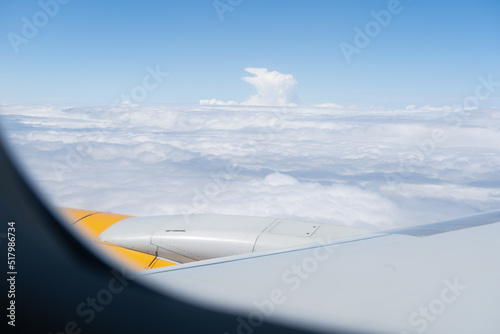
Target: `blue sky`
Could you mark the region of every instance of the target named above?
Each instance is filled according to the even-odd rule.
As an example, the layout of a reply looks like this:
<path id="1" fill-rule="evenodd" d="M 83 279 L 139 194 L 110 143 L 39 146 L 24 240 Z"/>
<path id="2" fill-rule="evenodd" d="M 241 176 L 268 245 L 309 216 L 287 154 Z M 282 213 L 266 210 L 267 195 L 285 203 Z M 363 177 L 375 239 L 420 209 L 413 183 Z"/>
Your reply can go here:
<path id="1" fill-rule="evenodd" d="M 249 75 L 244 69 L 250 66 L 292 75 L 298 83 L 295 88 L 301 104 L 310 105 L 329 102 L 344 105 L 403 107 L 410 104 L 443 106 L 459 102 L 473 93 L 479 76 L 500 78 L 500 3 L 496 1 L 465 1 L 443 2 L 403 0 L 393 5 L 399 12 L 391 14 L 391 21 L 373 34 L 368 45 L 362 48 L 347 61 L 339 46 L 343 42 L 355 46 L 355 26 L 363 31 L 374 18 L 370 12 L 387 11 L 390 1 L 306 1 L 220 0 L 232 8 L 219 16 L 213 1 L 92 1 L 72 0 L 65 4 L 58 4 L 58 11 L 29 38 L 15 52 L 11 42 L 13 34 L 23 37 L 23 16 L 31 23 L 42 8 L 40 3 L 53 4 L 55 0 L 4 2 L 0 5 L 0 102 L 10 104 L 112 104 L 116 98 L 142 82 L 149 66 L 169 73 L 168 77 L 143 100 L 140 104 L 197 104 L 202 99 L 232 100 L 242 102 L 255 92 L 253 87 L 240 78 Z M 499 105 L 498 94 L 487 103 Z"/>

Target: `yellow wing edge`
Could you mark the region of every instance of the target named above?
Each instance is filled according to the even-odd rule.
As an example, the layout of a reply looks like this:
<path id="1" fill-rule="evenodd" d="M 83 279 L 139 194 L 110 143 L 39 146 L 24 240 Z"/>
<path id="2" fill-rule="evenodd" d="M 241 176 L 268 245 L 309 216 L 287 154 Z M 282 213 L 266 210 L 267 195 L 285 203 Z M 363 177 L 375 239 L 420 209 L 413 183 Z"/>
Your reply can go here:
<path id="1" fill-rule="evenodd" d="M 154 256 L 117 246 L 107 242 L 100 241 L 98 237 L 103 231 L 115 223 L 124 219 L 132 217 L 126 215 L 97 211 L 68 208 L 60 208 L 59 211 L 73 227 L 86 238 L 100 251 L 108 255 L 129 268 L 135 270 L 141 270 L 157 268 L 174 265 L 175 263 L 160 259 Z"/>

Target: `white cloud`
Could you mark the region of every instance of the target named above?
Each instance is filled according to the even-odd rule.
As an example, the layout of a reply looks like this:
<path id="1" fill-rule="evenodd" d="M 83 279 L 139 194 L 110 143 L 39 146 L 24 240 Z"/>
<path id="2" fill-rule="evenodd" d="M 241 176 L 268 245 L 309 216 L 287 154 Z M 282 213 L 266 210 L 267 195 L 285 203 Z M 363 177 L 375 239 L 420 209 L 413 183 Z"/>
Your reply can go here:
<path id="1" fill-rule="evenodd" d="M 228 105 L 237 105 L 240 104 L 235 101 L 224 101 L 213 99 L 210 100 L 206 99 L 204 100 L 200 100 L 199 104 L 202 105 L 217 105 L 221 106 Z"/>
<path id="2" fill-rule="evenodd" d="M 296 105 L 298 98 L 295 92 L 295 87 L 298 83 L 291 74 L 283 74 L 276 71 L 269 72 L 267 68 L 251 68 L 249 67 L 244 69 L 255 76 L 249 77 L 243 77 L 242 79 L 254 86 L 257 91 L 257 95 L 253 95 L 242 104 L 246 105 L 280 106 Z"/>
<path id="3" fill-rule="evenodd" d="M 288 107 L 285 114 L 281 107 L 219 106 L 213 104 L 205 106 L 119 106 L 111 108 L 94 108 L 42 106 L 4 106 L 0 118 L 10 140 L 24 165 L 57 205 L 140 215 L 191 213 L 213 213 L 270 216 L 380 228 L 429 222 L 500 207 L 500 149 L 496 143 L 500 142 L 500 109 L 479 110 L 457 122 L 448 109 L 427 106 L 413 110 L 396 110 L 336 108 L 333 114 L 327 108 Z M 440 140 L 433 134 L 435 130 L 443 131 L 445 140 Z"/>
<path id="4" fill-rule="evenodd" d="M 245 101 L 241 103 L 234 101 L 225 101 L 214 99 L 204 99 L 199 102 L 200 105 L 224 106 L 238 105 L 253 106 L 296 106 L 299 98 L 295 92 L 295 87 L 298 83 L 291 74 L 283 74 L 276 71 L 269 72 L 266 68 L 251 68 L 249 67 L 244 69 L 255 76 L 249 77 L 243 77 L 242 79 L 255 87 L 257 94 L 251 96 Z"/>
<path id="5" fill-rule="evenodd" d="M 218 189 L 211 205 L 203 210 L 212 213 L 239 214 L 272 217 L 297 218 L 313 221 L 363 227 L 379 228 L 380 229 L 392 227 L 394 221 L 397 221 L 400 216 L 398 207 L 394 202 L 374 192 L 365 190 L 360 187 L 333 183 L 334 184 L 323 185 L 317 182 L 301 181 L 287 174 L 274 172 L 264 176 L 247 181 L 236 181 Z M 209 192 L 202 192 L 206 199 L 210 199 Z"/>
<path id="6" fill-rule="evenodd" d="M 335 109 L 342 108 L 342 106 L 334 103 L 322 103 L 320 104 L 316 104 L 315 107 L 324 108 L 331 108 Z"/>

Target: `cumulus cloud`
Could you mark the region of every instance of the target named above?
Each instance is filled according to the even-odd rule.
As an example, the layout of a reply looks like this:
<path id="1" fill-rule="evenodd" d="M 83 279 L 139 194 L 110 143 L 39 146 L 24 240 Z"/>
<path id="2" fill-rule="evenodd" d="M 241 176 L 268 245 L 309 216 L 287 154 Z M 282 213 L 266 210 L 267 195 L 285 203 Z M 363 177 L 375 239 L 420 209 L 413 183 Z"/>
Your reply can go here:
<path id="1" fill-rule="evenodd" d="M 215 99 L 208 99 L 200 100 L 199 105 L 217 105 L 221 106 L 226 105 L 239 105 L 237 104 L 252 106 L 296 106 L 298 101 L 298 97 L 295 91 L 295 87 L 298 83 L 292 74 L 285 74 L 275 71 L 269 71 L 265 68 L 253 68 L 249 67 L 244 70 L 255 76 L 241 78 L 245 81 L 251 84 L 256 89 L 257 93 L 251 96 L 245 101 L 241 103 L 233 101 L 223 101 Z"/>
<path id="2" fill-rule="evenodd" d="M 134 215 L 197 213 L 211 213 L 282 217 L 379 229 L 412 224 L 420 224 L 500 208 L 500 149 L 497 144 L 500 140 L 500 109 L 475 110 L 471 116 L 445 108 L 423 107 L 397 110 L 338 107 L 333 114 L 328 108 L 290 107 L 285 114 L 281 107 L 266 107 L 238 106 L 238 114 L 232 106 L 218 106 L 214 103 L 206 106 L 128 106 L 102 107 L 3 106 L 0 119 L 14 150 L 31 175 L 56 205 L 108 211 Z"/>
<path id="3" fill-rule="evenodd" d="M 253 95 L 242 104 L 247 105 L 281 106 L 296 105 L 298 98 L 295 92 L 295 87 L 298 83 L 294 77 L 290 74 L 283 74 L 276 71 L 269 72 L 267 68 L 251 68 L 249 67 L 244 70 L 255 76 L 249 77 L 243 77 L 242 79 L 254 86 L 257 91 L 257 95 Z"/>

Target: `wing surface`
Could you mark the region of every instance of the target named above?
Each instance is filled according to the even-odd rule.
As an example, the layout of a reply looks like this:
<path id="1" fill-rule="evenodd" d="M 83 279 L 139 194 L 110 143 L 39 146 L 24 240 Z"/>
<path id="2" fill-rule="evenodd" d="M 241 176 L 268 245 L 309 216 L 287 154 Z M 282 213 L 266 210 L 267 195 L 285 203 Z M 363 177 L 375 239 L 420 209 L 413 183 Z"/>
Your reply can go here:
<path id="1" fill-rule="evenodd" d="M 144 271 L 139 278 L 170 294 L 186 297 L 195 303 L 241 314 L 234 322 L 234 333 L 252 333 L 263 320 L 326 332 L 341 329 L 351 329 L 385 333 L 500 333 L 498 313 L 500 306 L 500 272 L 498 261 L 500 254 L 500 210 L 465 218 L 416 227 L 365 235 L 282 251 L 242 255 Z"/>

